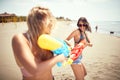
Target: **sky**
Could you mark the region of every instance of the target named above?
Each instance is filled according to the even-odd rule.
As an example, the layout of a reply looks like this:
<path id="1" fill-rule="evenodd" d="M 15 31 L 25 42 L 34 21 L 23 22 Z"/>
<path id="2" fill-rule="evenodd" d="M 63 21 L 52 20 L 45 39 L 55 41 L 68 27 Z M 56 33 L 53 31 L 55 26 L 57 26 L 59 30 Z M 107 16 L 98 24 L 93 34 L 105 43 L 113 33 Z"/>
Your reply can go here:
<path id="1" fill-rule="evenodd" d="M 57 17 L 61 17 L 68 18 L 74 20 L 78 20 L 78 18 L 84 16 L 82 17 L 86 17 L 88 20 L 95 21 L 120 21 L 120 0 L 0 0 L 0 13 L 8 12 L 9 13 L 14 13 L 19 16 L 27 16 L 31 8 L 35 6 L 43 6 L 49 8 L 54 16 Z"/>

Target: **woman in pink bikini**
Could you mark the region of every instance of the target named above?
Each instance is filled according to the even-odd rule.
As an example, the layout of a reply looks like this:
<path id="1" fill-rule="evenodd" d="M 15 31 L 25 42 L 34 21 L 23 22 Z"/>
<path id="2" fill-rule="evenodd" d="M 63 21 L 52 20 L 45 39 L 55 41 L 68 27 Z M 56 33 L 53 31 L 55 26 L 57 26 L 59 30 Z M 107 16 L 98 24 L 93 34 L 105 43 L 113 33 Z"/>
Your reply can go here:
<path id="1" fill-rule="evenodd" d="M 63 55 L 53 56 L 53 53 L 51 51 L 42 49 L 38 47 L 37 42 L 38 37 L 43 34 L 50 34 L 52 28 L 55 23 L 55 19 L 49 10 L 49 9 L 41 7 L 33 7 L 30 12 L 27 18 L 28 31 L 26 33 L 22 33 L 14 35 L 12 39 L 12 46 L 13 50 L 17 65 L 18 65 L 21 71 L 23 76 L 23 80 L 53 80 L 53 76 L 51 70 L 52 72 L 52 68 L 57 62 L 61 62 L 65 60 L 65 57 Z"/>

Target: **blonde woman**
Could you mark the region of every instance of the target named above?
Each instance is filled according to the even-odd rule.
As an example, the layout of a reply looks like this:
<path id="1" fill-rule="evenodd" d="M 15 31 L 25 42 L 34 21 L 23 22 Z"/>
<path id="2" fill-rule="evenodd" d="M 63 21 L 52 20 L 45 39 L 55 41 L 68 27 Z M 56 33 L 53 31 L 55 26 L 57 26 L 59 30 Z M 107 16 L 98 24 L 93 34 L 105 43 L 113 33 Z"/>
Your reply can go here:
<path id="1" fill-rule="evenodd" d="M 51 51 L 42 49 L 38 47 L 37 42 L 38 37 L 43 34 L 50 34 L 52 28 L 55 23 L 55 19 L 51 13 L 49 9 L 42 7 L 33 7 L 28 15 L 27 19 L 28 31 L 26 33 L 22 33 L 14 35 L 12 41 L 12 46 L 13 50 L 17 65 L 18 65 L 20 69 L 23 76 L 23 80 L 53 80 L 53 78 L 51 70 L 54 65 L 58 62 L 61 62 L 65 60 L 65 57 L 63 55 L 53 56 L 53 53 Z"/>
<path id="2" fill-rule="evenodd" d="M 74 30 L 66 39 L 66 43 L 67 42 L 71 39 L 74 38 L 74 42 L 75 46 L 78 44 L 84 39 L 86 40 L 86 46 L 88 46 L 92 47 L 92 43 L 91 45 L 90 40 L 86 32 L 87 31 L 91 32 L 91 27 L 90 27 L 88 22 L 86 18 L 84 17 L 80 17 L 77 23 L 77 25 L 78 29 Z M 84 80 L 84 78 L 87 73 L 85 68 L 82 62 L 81 63 L 82 56 L 79 56 L 79 58 L 75 60 L 71 66 L 73 71 L 76 78 L 76 80 Z"/>

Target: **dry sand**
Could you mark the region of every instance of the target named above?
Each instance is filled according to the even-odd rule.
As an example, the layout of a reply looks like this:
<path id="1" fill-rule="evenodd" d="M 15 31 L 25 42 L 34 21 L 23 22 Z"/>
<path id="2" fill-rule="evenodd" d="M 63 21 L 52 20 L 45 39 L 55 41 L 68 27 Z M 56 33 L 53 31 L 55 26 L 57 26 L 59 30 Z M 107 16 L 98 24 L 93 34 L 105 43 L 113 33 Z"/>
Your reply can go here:
<path id="1" fill-rule="evenodd" d="M 85 80 L 120 80 L 120 38 L 110 35 L 107 34 L 93 33 L 91 35 L 90 33 L 91 42 L 93 43 L 93 47 L 92 48 L 88 47 L 84 49 L 83 53 L 83 57 L 82 61 L 84 64 L 87 70 L 87 75 L 85 78 Z M 11 46 L 11 40 L 12 36 L 16 33 L 23 32 L 27 30 L 26 23 L 24 22 L 21 22 L 17 23 L 0 23 L 0 80 L 22 80 L 22 76 L 20 71 L 18 67 L 15 62 Z M 70 25 L 71 22 L 59 21 L 61 22 L 57 22 L 56 26 L 58 26 L 53 29 L 52 36 L 53 36 L 57 38 L 64 39 L 76 28 Z M 54 75 L 56 80 L 74 80 L 75 78 L 70 66 L 69 65 L 64 67 L 57 67 L 55 64 L 55 66 L 53 69 L 53 75 Z M 71 40 L 71 44 L 73 41 L 74 40 Z"/>

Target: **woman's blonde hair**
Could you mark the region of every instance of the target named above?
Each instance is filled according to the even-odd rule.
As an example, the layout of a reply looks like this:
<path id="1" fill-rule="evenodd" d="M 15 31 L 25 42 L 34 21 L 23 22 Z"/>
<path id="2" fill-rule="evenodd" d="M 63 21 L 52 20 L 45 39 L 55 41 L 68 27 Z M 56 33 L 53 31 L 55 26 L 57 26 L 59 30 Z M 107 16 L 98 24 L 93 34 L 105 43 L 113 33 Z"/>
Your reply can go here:
<path id="1" fill-rule="evenodd" d="M 34 46 L 38 52 L 40 50 L 43 50 L 39 48 L 37 44 L 37 40 L 39 36 L 43 33 L 44 33 L 44 29 L 47 27 L 52 27 L 53 26 L 55 22 L 55 18 L 52 14 L 48 8 L 45 8 L 37 6 L 38 7 L 33 7 L 28 15 L 27 19 L 28 31 L 30 37 L 31 43 L 32 41 L 32 46 Z"/>

